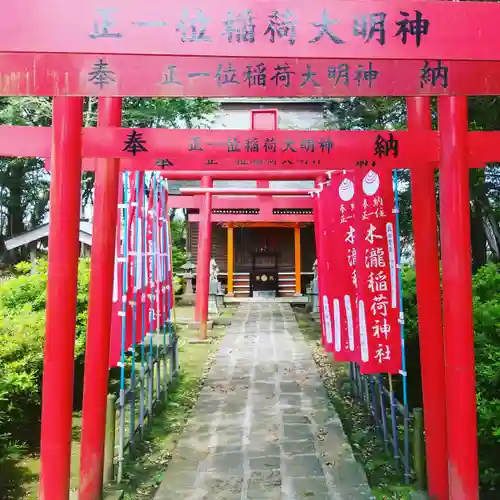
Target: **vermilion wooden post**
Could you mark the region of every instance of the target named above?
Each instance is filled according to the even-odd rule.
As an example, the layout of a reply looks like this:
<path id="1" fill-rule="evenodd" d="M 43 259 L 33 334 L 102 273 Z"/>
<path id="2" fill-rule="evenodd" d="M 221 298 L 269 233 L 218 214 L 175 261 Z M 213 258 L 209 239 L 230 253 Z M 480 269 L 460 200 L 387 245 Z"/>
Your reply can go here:
<path id="1" fill-rule="evenodd" d="M 196 322 L 200 322 L 200 306 L 201 302 L 199 293 L 200 293 L 199 283 L 198 279 L 198 275 L 200 268 L 200 262 L 201 257 L 200 252 L 200 238 L 202 223 L 201 221 L 204 217 L 203 212 L 203 205 L 204 195 L 195 196 L 197 199 L 197 203 L 199 203 L 199 216 L 200 222 L 198 222 L 198 245 L 197 252 L 196 275 L 195 305 L 194 318 Z M 202 176 L 200 179 L 200 188 L 207 187 L 213 187 L 213 179 L 208 176 Z"/>
<path id="2" fill-rule="evenodd" d="M 103 482 L 104 444 L 106 417 L 106 406 L 108 387 L 108 370 L 112 306 L 115 250 L 120 163 L 119 159 L 101 159 L 95 175 L 95 195 L 91 263 L 91 277 L 89 294 L 88 327 L 86 346 L 82 428 L 80 467 L 80 481 L 79 500 L 93 500 L 101 498 Z M 121 126 L 122 110 L 122 98 L 99 98 L 99 126 Z"/>
<path id="3" fill-rule="evenodd" d="M 53 101 L 53 130 L 52 163 L 50 190 L 50 216 L 47 295 L 42 403 L 40 495 L 41 500 L 68 500 L 69 491 L 72 427 L 74 360 L 79 244 L 79 229 L 81 182 L 81 139 L 83 99 L 79 97 L 55 97 Z"/>
<path id="4" fill-rule="evenodd" d="M 419 165 L 411 173 L 411 186 L 416 277 L 420 354 L 426 445 L 426 458 L 429 495 L 433 500 L 448 500 L 448 470 L 446 440 L 446 416 L 444 347 L 441 300 L 436 203 L 436 192 L 434 176 L 435 169 L 433 163 Z M 430 97 L 407 97 L 408 130 L 432 130 L 432 123 Z"/>
<path id="5" fill-rule="evenodd" d="M 450 500 L 478 500 L 478 467 L 476 417 L 476 396 L 474 354 L 474 335 L 472 311 L 472 297 L 469 177 L 467 161 L 467 134 L 468 126 L 466 97 L 438 97 L 439 126 L 441 141 L 440 199 L 441 248 L 443 289 L 443 315 L 445 348 L 448 464 Z"/>
<path id="6" fill-rule="evenodd" d="M 210 282 L 211 239 L 212 227 L 211 217 L 212 207 L 212 195 L 209 193 L 205 193 L 202 198 L 202 204 L 200 208 L 200 212 L 201 218 L 199 224 L 198 248 L 197 283 L 197 301 L 199 306 L 200 339 L 207 339 L 208 306 Z M 212 187 L 212 179 L 204 176 L 201 180 L 201 187 Z"/>
<path id="7" fill-rule="evenodd" d="M 234 228 L 233 224 L 229 223 L 227 227 L 227 296 L 234 296 Z"/>

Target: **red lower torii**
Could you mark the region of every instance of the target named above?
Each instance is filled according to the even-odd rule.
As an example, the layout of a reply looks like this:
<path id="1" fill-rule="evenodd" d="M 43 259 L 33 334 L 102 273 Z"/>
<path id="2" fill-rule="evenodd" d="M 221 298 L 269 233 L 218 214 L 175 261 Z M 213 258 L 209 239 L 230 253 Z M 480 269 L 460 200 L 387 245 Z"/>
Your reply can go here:
<path id="1" fill-rule="evenodd" d="M 306 4 L 293 0 L 276 0 L 272 6 L 254 0 L 205 2 L 200 12 L 212 21 L 201 26 L 196 15 L 199 4 L 191 0 L 172 6 L 166 14 L 163 1 L 152 0 L 147 11 L 130 0 L 104 9 L 101 0 L 90 0 L 83 5 L 57 0 L 21 0 L 8 4 L 0 21 L 2 31 L 0 69 L 2 95 L 53 95 L 53 128 L 0 128 L 0 154 L 7 156 L 51 157 L 51 212 L 42 413 L 41 474 L 41 499 L 68 500 L 70 472 L 74 351 L 81 157 L 100 158 L 96 174 L 95 211 L 86 364 L 93 367 L 85 381 L 80 500 L 95 500 L 102 492 L 102 456 L 113 267 L 119 161 L 141 158 L 145 169 L 153 169 L 218 170 L 323 170 L 376 160 L 379 168 L 411 168 L 420 339 L 430 495 L 440 500 L 477 500 L 478 478 L 469 219 L 469 168 L 479 168 L 500 158 L 498 132 L 467 132 L 467 95 L 498 94 L 499 32 L 500 4 L 493 2 L 361 2 L 345 0 L 341 9 L 324 0 Z M 408 98 L 408 132 L 333 132 L 237 131 L 230 137 L 216 130 L 198 137 L 223 146 L 194 141 L 193 131 L 121 129 L 121 97 L 140 92 L 139 86 L 150 96 L 250 96 L 254 95 L 323 96 L 438 95 L 438 132 L 431 131 L 429 98 Z M 441 298 L 433 168 L 440 164 L 440 214 L 443 291 L 443 326 L 440 322 Z M 83 95 L 99 96 L 99 128 L 82 130 Z M 251 16 L 251 40 L 237 37 L 230 11 Z M 206 193 L 200 206 L 210 214 L 213 199 Z M 262 151 L 266 138 L 279 144 L 281 149 Z M 372 31 L 366 23 L 377 14 L 377 30 Z M 261 82 L 264 68 L 266 81 L 262 89 L 253 83 Z M 241 64 L 244 60 L 251 71 L 245 76 Z M 211 187 L 212 180 L 204 176 L 202 186 Z M 136 63 L 151 71 L 134 71 Z M 312 139 L 320 154 L 310 152 Z M 269 16 L 284 27 L 280 32 Z M 337 59 L 328 64 L 333 49 Z M 449 30 L 451 22 L 461 29 Z"/>
<path id="2" fill-rule="evenodd" d="M 458 474 L 466 480 L 467 484 L 464 488 L 468 491 L 474 491 L 477 475 L 477 462 L 475 458 L 475 454 L 470 451 L 475 449 L 476 438 L 475 433 L 475 420 L 473 416 L 474 402 L 472 396 L 475 390 L 473 372 L 464 370 L 460 367 L 469 366 L 473 370 L 473 360 L 471 356 L 473 352 L 471 315 L 467 323 L 466 318 L 471 311 L 472 306 L 464 292 L 466 276 L 470 282 L 470 252 L 467 241 L 468 236 L 461 231 L 460 244 L 451 240 L 446 239 L 442 240 L 443 276 L 445 278 L 444 295 L 445 306 L 451 298 L 453 302 L 460 300 L 461 307 L 460 313 L 445 307 L 444 316 L 445 336 L 457 331 L 465 332 L 459 349 L 452 347 L 452 343 L 446 343 L 447 348 L 439 348 L 440 337 L 435 333 L 439 325 L 435 324 L 434 319 L 426 321 L 429 316 L 429 309 L 425 309 L 419 302 L 420 322 L 420 334 L 425 345 L 426 338 L 431 338 L 434 346 L 434 350 L 422 352 L 422 363 L 424 387 L 424 398 L 433 402 L 428 404 L 426 423 L 428 446 L 428 456 L 433 468 L 429 473 L 430 478 L 435 477 L 430 487 L 434 491 L 444 491 L 448 478 L 443 476 L 444 468 L 439 465 L 452 459 L 460 468 Z M 451 146 L 454 156 L 459 150 L 463 167 L 467 169 L 471 166 L 479 166 L 489 159 L 495 159 L 497 146 L 494 142 L 495 132 L 487 133 L 468 132 L 464 125 L 460 137 L 458 133 L 459 128 L 446 129 L 447 124 L 452 122 L 454 102 L 459 102 L 459 98 L 441 98 L 442 102 L 450 103 L 451 109 L 443 108 L 440 131 L 436 132 L 429 131 L 424 133 L 420 132 L 415 136 L 415 141 L 411 147 L 410 153 L 404 153 L 403 143 L 399 143 L 399 153 L 397 159 L 390 156 L 376 162 L 385 168 L 411 167 L 413 183 L 422 173 L 433 172 L 433 164 L 439 161 L 442 170 L 448 161 L 453 166 L 455 159 L 449 153 Z M 72 182 L 79 181 L 79 175 L 73 178 L 67 175 L 69 170 L 79 172 L 80 160 L 81 141 L 85 140 L 85 136 L 93 136 L 87 133 L 82 137 L 77 131 L 82 129 L 75 124 L 74 134 L 78 134 L 78 140 L 73 137 L 62 144 L 70 144 L 70 149 L 66 145 L 64 149 L 66 155 L 63 170 L 56 170 L 58 158 L 62 159 L 59 149 L 55 148 L 52 154 L 42 145 L 38 154 L 32 145 L 25 147 L 19 144 L 15 148 L 30 149 L 29 154 L 44 157 L 53 156 L 53 163 L 51 169 L 52 180 L 51 185 L 52 204 L 57 207 L 58 203 L 80 205 L 75 202 L 74 195 L 80 192 L 76 185 L 71 188 Z M 464 226 L 465 209 L 457 212 L 456 207 L 468 205 L 468 200 L 465 196 L 467 190 L 463 188 L 463 182 L 467 186 L 467 180 L 465 175 L 457 176 L 457 171 L 453 168 L 441 172 L 441 184 L 444 194 L 441 198 L 441 221 L 453 221 L 455 229 L 448 228 L 447 238 L 451 237 L 459 222 Z M 86 457 L 95 456 L 91 450 L 99 449 L 102 443 L 101 436 L 101 427 L 96 424 L 103 414 L 104 403 L 101 396 L 107 391 L 103 390 L 98 396 L 98 383 L 93 381 L 94 396 L 90 396 L 93 406 L 100 408 L 101 415 L 92 417 L 93 426 L 87 425 L 82 438 L 82 494 L 84 494 L 86 485 L 91 483 L 86 480 L 90 470 L 96 470 L 95 462 L 86 462 Z M 430 248 L 429 238 L 425 235 L 427 252 L 423 254 L 418 244 L 423 241 L 419 234 L 432 234 L 436 227 L 431 225 L 432 217 L 427 218 L 425 222 L 417 217 L 415 223 L 416 262 L 419 282 L 426 283 L 426 294 L 431 286 L 435 291 L 435 283 L 439 283 L 439 276 L 431 266 L 427 268 L 421 264 L 422 260 L 427 258 L 432 260 L 437 259 L 437 246 Z M 114 181 L 111 175 L 114 171 L 118 174 L 118 161 L 114 160 L 104 160 L 117 167 L 96 169 L 96 215 L 94 223 L 96 228 L 103 227 L 111 227 L 110 215 L 105 213 L 102 209 L 104 202 L 99 200 L 107 200 L 115 195 L 106 194 L 106 189 L 111 189 L 113 193 L 118 188 L 112 187 Z M 57 400 L 58 418 L 52 419 L 50 392 L 46 390 L 47 398 L 44 403 L 42 433 L 44 442 L 48 440 L 61 443 L 61 448 L 58 448 L 58 457 L 64 456 L 65 445 L 60 440 L 60 430 L 66 428 L 71 412 L 61 411 L 61 396 Z M 430 384 L 425 374 L 430 372 L 426 366 L 426 358 L 435 356 L 430 352 L 444 352 L 444 357 L 451 368 L 446 372 L 445 392 L 447 396 L 448 408 L 456 408 L 456 411 L 444 411 L 443 406 L 444 402 L 429 394 L 436 394 L 435 385 Z M 100 336 L 95 332 L 101 332 L 104 327 L 104 314 L 96 313 L 96 307 L 91 305 L 89 311 L 89 325 L 97 325 L 89 328 L 87 355 L 88 362 L 92 361 L 93 366 L 100 365 L 100 359 L 105 360 L 102 349 L 103 345 L 102 335 L 97 343 L 94 337 Z M 62 214 L 53 215 L 51 219 L 51 242 L 63 240 L 73 234 L 72 224 L 76 229 L 79 216 L 79 210 L 74 212 L 67 210 Z M 110 277 L 108 284 L 112 282 L 112 265 L 108 269 L 104 262 L 104 255 L 108 256 L 110 263 L 113 258 L 113 247 L 109 248 L 105 242 L 100 243 L 98 238 L 94 243 L 94 248 L 100 248 L 101 252 L 95 250 L 93 254 L 101 254 L 102 264 L 93 264 L 95 280 L 101 286 L 96 286 L 103 294 L 107 288 L 104 284 L 105 276 Z M 49 307 L 63 307 L 57 315 L 57 330 L 61 328 L 60 316 L 71 318 L 73 313 L 71 307 L 64 302 L 71 294 L 60 297 L 54 286 L 58 284 L 57 275 L 53 272 L 54 264 L 52 264 L 48 288 Z M 70 98 L 56 98 L 54 105 L 54 116 L 53 133 L 55 137 L 65 138 L 69 130 L 66 120 L 64 128 L 59 128 L 57 121 L 60 113 L 75 113 L 70 106 L 76 106 Z M 414 202 L 419 203 L 423 200 L 427 208 L 421 213 L 433 212 L 428 202 L 428 192 L 420 194 L 413 193 Z M 445 456 L 442 447 L 442 415 L 446 415 L 448 443 Z M 46 463 L 47 451 L 42 441 L 42 460 L 44 464 L 42 476 L 42 485 L 46 472 L 51 469 L 52 463 Z M 211 209 L 212 200 L 210 195 L 204 195 L 201 207 L 208 213 Z M 49 387 L 54 387 L 55 380 L 48 369 L 43 383 Z M 347 152 L 347 143 L 342 150 L 346 151 L 346 155 L 341 157 L 344 166 L 347 160 L 361 159 L 357 156 Z M 422 144 L 417 137 L 433 138 L 425 141 L 428 147 L 423 150 L 428 153 L 424 155 L 419 154 Z M 72 254 L 71 245 L 61 242 L 58 248 L 64 248 L 66 258 Z M 365 150 L 373 154 L 365 160 L 370 162 L 373 155 L 374 138 L 381 134 L 377 132 L 370 141 L 371 146 Z M 46 360 L 53 359 L 49 354 L 52 344 L 50 334 L 47 338 L 46 351 Z M 451 134 L 452 139 L 464 144 L 462 149 L 458 150 L 448 142 Z M 408 136 L 402 136 L 413 132 L 394 132 L 393 139 L 404 137 L 409 138 L 408 145 L 413 140 Z M 52 330 L 56 325 L 52 323 L 52 312 L 48 312 L 47 321 L 48 332 Z M 468 453 L 465 457 L 457 443 L 468 442 Z M 70 281 L 67 272 L 72 273 L 71 269 L 67 268 L 63 281 L 67 291 Z M 446 255 L 453 266 L 460 265 L 460 272 L 455 268 L 451 273 L 446 262 Z M 1 149 L 6 148 L 9 155 L 15 154 L 8 144 L 1 140 Z M 445 204 L 449 192 L 453 193 L 455 188 L 458 197 L 453 195 L 454 201 L 452 205 L 450 200 Z M 354 142 L 356 137 L 364 137 L 370 135 L 362 132 L 352 132 Z M 202 184 L 206 187 L 211 187 L 211 180 L 205 177 Z M 434 369 L 441 362 L 435 358 L 430 361 Z M 57 252 L 51 256 L 50 263 L 55 258 L 64 259 Z M 455 393 L 461 395 L 460 404 L 452 398 Z M 101 372 L 99 383 L 104 387 L 104 371 Z M 462 428 L 461 421 L 469 422 L 466 431 Z M 64 474 L 65 468 L 57 468 L 57 475 Z M 68 370 L 66 364 L 55 370 L 59 374 L 61 369 Z M 58 353 L 65 353 L 64 349 L 58 344 Z M 11 137 L 16 129 L 12 129 L 6 133 Z M 460 371 L 460 377 L 457 377 L 453 367 Z M 437 144 L 437 140 L 440 144 L 440 155 L 437 147 L 433 149 Z M 72 347 L 69 343 L 66 347 L 68 354 Z M 461 464 L 468 464 L 465 473 Z M 421 298 L 423 287 L 418 284 Z M 99 323 L 94 319 L 94 315 L 99 316 Z M 470 402 L 467 406 L 464 402 L 464 397 Z M 457 200 L 461 201 L 464 205 L 457 205 Z M 60 389 L 59 394 L 65 394 L 64 390 Z M 95 372 L 95 377 L 97 380 L 99 372 Z M 90 408 L 91 404 L 87 403 L 85 408 Z M 61 380 L 58 374 L 57 379 L 59 384 Z M 0 140 L 3 132 L 0 128 Z M 478 157 L 474 157 L 472 151 L 476 153 Z M 99 231 L 101 235 L 107 231 Z M 456 384 L 460 379 L 460 387 Z M 92 431 L 92 439 L 88 436 Z M 430 309 L 434 312 L 434 305 Z M 437 412 L 433 419 L 433 412 Z M 208 225 L 205 234 L 209 231 Z M 67 322 L 68 329 L 71 323 Z M 452 498 L 461 498 L 456 495 Z M 462 319 L 457 323 L 457 318 Z M 116 102 L 113 98 L 110 102 Z M 72 162 L 75 166 L 71 168 Z"/>

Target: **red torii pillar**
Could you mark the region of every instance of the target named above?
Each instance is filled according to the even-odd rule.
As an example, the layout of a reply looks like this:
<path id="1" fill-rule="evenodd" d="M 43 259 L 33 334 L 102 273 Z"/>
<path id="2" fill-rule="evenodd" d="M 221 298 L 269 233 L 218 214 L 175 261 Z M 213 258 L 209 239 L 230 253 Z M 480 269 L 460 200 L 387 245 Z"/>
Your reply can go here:
<path id="1" fill-rule="evenodd" d="M 91 275 L 89 295 L 88 322 L 85 363 L 80 471 L 79 500 L 93 500 L 101 497 L 103 484 L 104 447 L 106 419 L 106 406 L 108 387 L 108 370 L 112 308 L 115 250 L 120 163 L 119 159 L 101 159 L 95 175 L 95 200 L 91 260 Z M 122 111 L 122 98 L 99 98 L 98 125 L 121 127 Z"/>
<path id="2" fill-rule="evenodd" d="M 72 431 L 74 356 L 79 248 L 80 197 L 81 193 L 81 156 L 83 109 L 83 97 L 53 97 L 52 164 L 50 190 L 50 216 L 47 295 L 42 402 L 40 500 L 68 500 L 69 490 Z"/>
<path id="3" fill-rule="evenodd" d="M 200 208 L 200 221 L 198 225 L 198 249 L 196 273 L 196 311 L 198 314 L 197 321 L 199 321 L 200 339 L 207 339 L 208 307 L 210 280 L 210 262 L 211 258 L 212 234 L 212 194 L 206 191 L 201 198 L 202 202 Z M 211 188 L 213 184 L 211 177 L 203 176 L 199 185 L 204 188 Z"/>
<path id="4" fill-rule="evenodd" d="M 418 169 L 411 172 L 411 186 L 417 295 L 421 373 L 424 408 L 424 418 L 426 441 L 426 458 L 429 496 L 437 500 L 448 500 L 448 471 L 446 437 L 446 414 L 444 349 L 438 245 L 437 219 L 434 172 L 434 164 L 418 164 Z M 430 97 L 407 97 L 408 130 L 432 130 L 432 122 Z"/>
<path id="5" fill-rule="evenodd" d="M 438 97 L 438 115 L 441 144 L 440 193 L 441 250 L 443 289 L 443 316 L 445 347 L 448 467 L 449 483 L 449 498 L 453 500 L 478 500 L 478 471 L 474 337 L 472 302 L 469 172 L 467 161 L 467 136 L 468 130 L 467 97 Z"/>

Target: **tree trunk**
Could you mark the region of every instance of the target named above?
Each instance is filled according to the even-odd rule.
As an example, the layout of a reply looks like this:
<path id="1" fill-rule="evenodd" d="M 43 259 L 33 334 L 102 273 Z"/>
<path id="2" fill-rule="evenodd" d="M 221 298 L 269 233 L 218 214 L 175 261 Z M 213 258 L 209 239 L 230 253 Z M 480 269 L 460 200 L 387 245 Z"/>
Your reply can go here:
<path id="1" fill-rule="evenodd" d="M 483 214 L 480 203 L 475 200 L 472 204 L 471 213 L 471 239 L 472 261 L 472 272 L 474 273 L 487 262 L 486 239 L 483 221 Z"/>

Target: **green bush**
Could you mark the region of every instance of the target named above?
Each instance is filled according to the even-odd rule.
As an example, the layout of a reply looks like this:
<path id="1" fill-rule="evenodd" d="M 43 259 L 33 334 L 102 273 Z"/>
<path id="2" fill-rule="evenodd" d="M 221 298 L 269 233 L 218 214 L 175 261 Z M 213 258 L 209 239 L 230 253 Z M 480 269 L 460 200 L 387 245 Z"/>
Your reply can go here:
<path id="1" fill-rule="evenodd" d="M 500 274 L 498 265 L 490 264 L 480 268 L 473 278 L 473 295 L 475 335 L 475 348 L 478 430 L 480 480 L 483 490 L 498 489 L 500 485 L 500 468 L 498 464 L 498 456 L 500 452 L 500 286 Z M 415 274 L 413 269 L 406 268 L 403 273 L 403 278 L 406 342 L 406 356 L 408 365 L 409 402 L 411 406 L 421 406 L 421 384 L 419 358 L 417 310 L 416 303 Z"/>
<path id="2" fill-rule="evenodd" d="M 181 294 L 184 288 L 184 280 L 182 277 L 178 276 L 174 276 L 173 281 L 174 290 L 174 294 L 177 295 Z"/>
<path id="3" fill-rule="evenodd" d="M 30 265 L 24 262 L 16 267 L 18 276 L 0 283 L 0 460 L 6 456 L 10 440 L 20 441 L 34 444 L 38 442 L 41 405 L 41 388 L 43 368 L 43 354 L 47 274 L 47 261 L 39 261 L 34 275 L 30 273 Z M 77 307 L 77 327 L 75 357 L 80 363 L 85 346 L 86 318 L 89 276 L 89 262 L 84 260 L 80 262 Z"/>
<path id="4" fill-rule="evenodd" d="M 500 293 L 500 276 L 498 266 L 491 264 L 480 269 L 473 278 L 475 340 L 476 380 L 478 424 L 479 460 L 481 482 L 485 487 L 498 489 L 500 485 L 500 468 L 498 464 L 498 456 L 500 452 Z"/>

